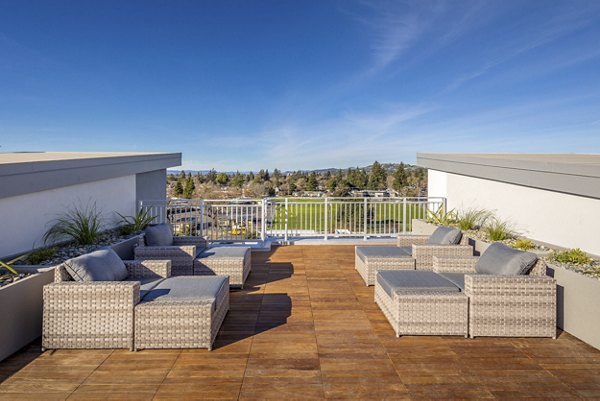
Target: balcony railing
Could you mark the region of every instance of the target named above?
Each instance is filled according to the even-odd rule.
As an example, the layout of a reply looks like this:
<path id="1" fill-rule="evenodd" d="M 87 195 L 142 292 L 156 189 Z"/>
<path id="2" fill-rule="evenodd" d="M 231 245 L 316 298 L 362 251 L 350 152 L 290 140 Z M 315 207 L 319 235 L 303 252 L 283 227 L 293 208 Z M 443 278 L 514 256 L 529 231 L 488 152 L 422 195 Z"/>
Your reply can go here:
<path id="1" fill-rule="evenodd" d="M 154 223 L 171 223 L 175 235 L 192 235 L 205 236 L 210 242 L 245 242 L 271 239 L 283 242 L 304 238 L 322 238 L 361 237 L 365 239 L 372 237 L 392 237 L 400 233 L 408 233 L 412 231 L 412 219 L 427 217 L 428 211 L 437 212 L 445 203 L 445 198 L 404 197 L 400 198 L 269 198 L 263 199 L 193 200 L 141 201 L 139 207 L 155 217 Z"/>

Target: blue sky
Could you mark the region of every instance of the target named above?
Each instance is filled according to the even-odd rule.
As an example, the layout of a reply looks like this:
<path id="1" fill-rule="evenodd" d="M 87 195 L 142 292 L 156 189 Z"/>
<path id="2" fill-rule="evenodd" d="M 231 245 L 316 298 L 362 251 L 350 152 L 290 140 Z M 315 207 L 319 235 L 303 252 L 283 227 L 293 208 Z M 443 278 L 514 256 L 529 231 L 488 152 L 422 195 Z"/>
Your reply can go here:
<path id="1" fill-rule="evenodd" d="M 365 1 L 38 1 L 0 0 L 0 151 L 183 151 L 184 169 L 252 170 L 278 168 L 284 170 L 366 165 L 372 162 L 414 162 L 416 152 L 559 152 L 600 153 L 600 1 Z"/>

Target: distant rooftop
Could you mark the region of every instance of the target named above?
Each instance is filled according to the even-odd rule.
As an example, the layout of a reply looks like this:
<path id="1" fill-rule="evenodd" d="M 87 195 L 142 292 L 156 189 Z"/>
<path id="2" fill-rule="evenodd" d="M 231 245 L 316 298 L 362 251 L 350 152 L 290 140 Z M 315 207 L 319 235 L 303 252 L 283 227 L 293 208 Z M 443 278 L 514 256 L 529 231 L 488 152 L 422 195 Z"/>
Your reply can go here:
<path id="1" fill-rule="evenodd" d="M 510 154 L 506 153 L 488 154 L 442 153 L 417 153 L 417 162 L 419 166 L 434 170 L 455 174 L 503 182 L 583 196 L 596 198 L 600 198 L 600 154 Z"/>
<path id="2" fill-rule="evenodd" d="M 164 153 L 142 152 L 16 152 L 6 153 L 0 152 L 0 164 L 15 163 L 43 162 L 48 161 L 56 161 L 75 160 L 109 158 L 122 158 L 127 157 L 146 156 L 155 157 L 180 155 L 176 153 Z"/>
<path id="3" fill-rule="evenodd" d="M 0 153 L 0 198 L 14 196 L 71 185 L 161 170 L 181 165 L 181 153 L 118 152 L 15 152 L 13 153 Z"/>

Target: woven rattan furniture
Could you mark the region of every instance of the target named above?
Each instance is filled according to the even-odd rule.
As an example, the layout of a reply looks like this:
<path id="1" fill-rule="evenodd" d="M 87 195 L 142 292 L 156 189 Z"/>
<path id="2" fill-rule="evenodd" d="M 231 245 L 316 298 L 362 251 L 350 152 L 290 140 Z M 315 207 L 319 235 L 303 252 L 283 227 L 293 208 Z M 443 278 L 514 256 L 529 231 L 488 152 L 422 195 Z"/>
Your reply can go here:
<path id="1" fill-rule="evenodd" d="M 461 292 L 455 287 L 447 283 L 440 285 L 434 282 L 421 288 L 413 285 L 389 287 L 386 290 L 386 281 L 392 275 L 399 279 L 408 275 L 435 276 L 433 272 L 423 271 L 379 271 L 375 285 L 375 301 L 389 321 L 397 336 L 406 335 L 461 335 L 466 337 L 468 333 L 468 300 L 465 294 Z"/>
<path id="2" fill-rule="evenodd" d="M 449 258 L 433 257 L 433 270 L 442 274 L 449 273 L 455 273 L 454 278 L 463 276 L 464 282 L 464 292 L 469 300 L 469 333 L 470 337 L 485 336 L 516 337 L 547 337 L 556 338 L 556 282 L 553 278 L 546 276 L 546 265 L 542 260 L 538 260 L 528 275 L 500 275 L 476 274 L 475 267 L 478 257 L 460 258 Z"/>
<path id="3" fill-rule="evenodd" d="M 140 300 L 140 284 L 170 276 L 170 261 L 124 261 L 130 277 L 125 281 L 115 281 L 75 282 L 62 264 L 55 268 L 55 282 L 43 287 L 43 324 L 42 345 L 43 349 L 80 348 L 124 348 L 133 349 L 134 334 L 134 307 Z"/>
<path id="4" fill-rule="evenodd" d="M 357 246 L 355 249 L 355 268 L 363 279 L 367 286 L 374 285 L 376 272 L 379 270 L 415 270 L 415 260 L 411 257 L 410 250 L 405 247 L 395 247 Z"/>
<path id="5" fill-rule="evenodd" d="M 150 291 L 135 308 L 135 349 L 154 348 L 207 348 L 211 350 L 218 332 L 229 308 L 229 283 L 227 277 L 174 277 L 160 284 Z"/>
<path id="6" fill-rule="evenodd" d="M 203 237 L 191 236 L 173 236 L 173 246 L 147 246 L 142 237 L 134 251 L 136 259 L 151 260 L 159 260 L 168 259 L 172 261 L 172 275 L 221 275 L 230 277 L 230 285 L 243 288 L 244 283 L 250 272 L 251 266 L 251 247 L 222 246 L 207 248 L 207 242 Z"/>
<path id="7" fill-rule="evenodd" d="M 193 262 L 197 255 L 208 246 L 205 238 L 197 236 L 173 236 L 173 246 L 146 246 L 142 235 L 139 242 L 134 249 L 135 260 L 171 260 L 172 264 L 172 275 L 193 275 Z"/>
<path id="8" fill-rule="evenodd" d="M 426 244 L 430 236 L 406 235 L 399 235 L 397 239 L 397 247 L 391 246 L 359 246 L 355 247 L 355 268 L 368 286 L 375 284 L 375 274 L 377 270 L 403 270 L 407 269 L 428 270 L 432 270 L 433 256 L 448 257 L 467 257 L 473 255 L 473 248 L 469 243 L 469 237 L 462 236 L 460 244 L 456 245 L 434 245 Z M 381 252 L 378 256 L 372 252 L 366 258 L 360 251 L 366 248 L 372 248 Z"/>
<path id="9" fill-rule="evenodd" d="M 229 276 L 229 285 L 243 288 L 244 283 L 250 272 L 251 266 L 251 248 L 247 247 L 217 247 L 204 250 L 194 261 L 194 275 L 206 275 Z"/>

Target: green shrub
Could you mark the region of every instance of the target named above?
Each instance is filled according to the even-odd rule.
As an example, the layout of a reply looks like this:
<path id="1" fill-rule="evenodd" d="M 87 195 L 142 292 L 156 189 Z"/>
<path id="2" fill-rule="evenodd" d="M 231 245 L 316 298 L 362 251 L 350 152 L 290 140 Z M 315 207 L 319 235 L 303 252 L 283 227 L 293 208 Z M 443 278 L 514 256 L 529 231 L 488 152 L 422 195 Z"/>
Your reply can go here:
<path id="1" fill-rule="evenodd" d="M 585 265 L 590 264 L 592 260 L 585 252 L 578 248 L 574 248 L 576 249 L 572 249 L 556 253 L 553 255 L 553 259 L 561 263 L 580 265 Z"/>
<path id="2" fill-rule="evenodd" d="M 140 210 L 133 216 L 125 216 L 117 212 L 114 212 L 121 218 L 121 222 L 123 223 L 120 227 L 120 231 L 122 235 L 129 235 L 136 232 L 144 230 L 157 216 L 149 216 L 149 210 L 144 211 Z"/>
<path id="3" fill-rule="evenodd" d="M 428 216 L 426 220 L 428 222 L 436 225 L 449 226 L 456 223 L 456 213 L 453 209 L 446 212 L 444 206 L 441 206 L 437 211 L 427 210 Z"/>
<path id="4" fill-rule="evenodd" d="M 27 259 L 34 265 L 39 264 L 47 260 L 52 258 L 56 255 L 57 249 L 54 247 L 50 247 L 46 248 L 42 248 L 32 251 L 29 255 Z"/>
<path id="5" fill-rule="evenodd" d="M 467 210 L 458 211 L 456 214 L 457 223 L 458 227 L 462 230 L 472 230 L 480 227 L 484 225 L 487 220 L 492 217 L 492 213 L 490 211 L 483 209 L 465 209 Z"/>
<path id="6" fill-rule="evenodd" d="M 510 238 L 514 238 L 516 234 L 508 221 L 503 221 L 498 218 L 494 217 L 487 222 L 485 228 L 490 240 L 495 241 L 502 241 Z"/>
<path id="7" fill-rule="evenodd" d="M 53 224 L 43 236 L 44 242 L 60 240 L 71 240 L 81 245 L 86 245 L 95 244 L 99 238 L 101 226 L 101 213 L 97 211 L 96 204 L 84 206 L 74 206 L 63 215 L 54 220 Z"/>
<path id="8" fill-rule="evenodd" d="M 534 248 L 534 245 L 532 241 L 528 239 L 519 239 L 515 242 L 514 247 L 521 250 L 526 251 Z"/>

